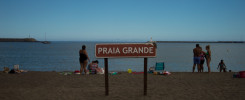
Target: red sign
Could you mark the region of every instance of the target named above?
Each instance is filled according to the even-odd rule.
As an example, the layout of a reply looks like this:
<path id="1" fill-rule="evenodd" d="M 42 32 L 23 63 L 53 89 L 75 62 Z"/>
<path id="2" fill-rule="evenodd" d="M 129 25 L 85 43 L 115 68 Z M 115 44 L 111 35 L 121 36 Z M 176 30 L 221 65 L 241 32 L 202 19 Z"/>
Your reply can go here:
<path id="1" fill-rule="evenodd" d="M 113 58 L 130 57 L 140 57 L 144 58 L 151 57 L 156 57 L 156 46 L 152 43 L 141 43 L 137 44 L 131 43 L 127 43 L 123 44 L 96 44 L 95 51 L 95 56 L 98 58 Z"/>

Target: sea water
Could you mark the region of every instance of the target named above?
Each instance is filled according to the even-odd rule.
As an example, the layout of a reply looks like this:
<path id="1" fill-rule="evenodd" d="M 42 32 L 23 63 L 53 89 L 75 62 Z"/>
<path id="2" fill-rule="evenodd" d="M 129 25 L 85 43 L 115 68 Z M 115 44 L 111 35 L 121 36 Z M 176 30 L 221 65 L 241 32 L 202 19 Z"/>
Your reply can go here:
<path id="1" fill-rule="evenodd" d="M 97 59 L 95 56 L 95 44 L 103 43 L 105 42 L 53 42 L 50 44 L 44 44 L 37 42 L 0 42 L 0 70 L 3 70 L 3 67 L 13 68 L 14 65 L 19 65 L 20 69 L 32 71 L 72 71 L 80 69 L 79 58 L 79 50 L 81 49 L 82 45 L 86 45 L 86 49 L 91 62 L 93 60 L 99 60 L 99 67 L 104 67 L 104 59 Z M 191 72 L 193 64 L 193 49 L 196 43 L 157 43 L 157 57 L 153 58 L 148 58 L 148 68 L 154 66 L 156 62 L 165 62 L 165 70 L 172 72 Z M 200 43 L 200 45 L 206 53 L 205 46 L 210 44 L 212 54 L 211 65 L 211 71 L 217 72 L 217 66 L 222 58 L 227 67 L 227 70 L 238 71 L 245 70 L 245 58 L 244 60 L 245 43 Z M 127 71 L 128 69 L 132 69 L 132 71 L 143 71 L 144 62 L 144 58 L 109 58 L 108 61 L 109 71 Z M 204 66 L 204 71 L 207 71 L 207 66 L 205 61 Z"/>

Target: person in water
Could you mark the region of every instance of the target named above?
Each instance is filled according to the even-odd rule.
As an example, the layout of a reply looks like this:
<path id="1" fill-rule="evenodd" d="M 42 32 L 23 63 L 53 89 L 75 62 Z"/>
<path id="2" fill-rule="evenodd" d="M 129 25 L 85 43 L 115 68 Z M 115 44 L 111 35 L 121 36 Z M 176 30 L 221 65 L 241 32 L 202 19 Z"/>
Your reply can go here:
<path id="1" fill-rule="evenodd" d="M 226 72 L 226 66 L 223 61 L 222 59 L 221 62 L 219 64 L 217 69 L 220 68 L 220 72 L 222 72 L 223 69 L 223 72 Z"/>
<path id="2" fill-rule="evenodd" d="M 80 49 L 79 54 L 80 58 L 79 58 L 81 69 L 80 67 L 80 71 L 81 75 L 83 71 L 84 71 L 86 75 L 86 67 L 88 63 L 89 58 L 87 52 L 86 51 L 86 47 L 87 46 L 83 45 L 81 51 Z"/>
<path id="3" fill-rule="evenodd" d="M 211 58 L 211 54 L 210 45 L 207 45 L 206 48 L 207 51 L 205 55 L 206 57 L 206 61 L 208 69 L 209 74 L 211 72 L 210 67 Z"/>
<path id="4" fill-rule="evenodd" d="M 200 47 L 201 48 L 200 61 L 200 72 L 203 72 L 203 67 L 205 60 L 205 52 L 201 50 L 203 49 Z"/>
<path id="5" fill-rule="evenodd" d="M 193 49 L 193 55 L 194 53 L 193 62 L 194 62 L 193 67 L 193 72 L 194 72 L 196 65 L 198 69 L 198 72 L 200 72 L 200 61 L 201 63 L 200 59 L 201 49 L 199 45 L 200 44 L 196 44 L 196 48 Z"/>

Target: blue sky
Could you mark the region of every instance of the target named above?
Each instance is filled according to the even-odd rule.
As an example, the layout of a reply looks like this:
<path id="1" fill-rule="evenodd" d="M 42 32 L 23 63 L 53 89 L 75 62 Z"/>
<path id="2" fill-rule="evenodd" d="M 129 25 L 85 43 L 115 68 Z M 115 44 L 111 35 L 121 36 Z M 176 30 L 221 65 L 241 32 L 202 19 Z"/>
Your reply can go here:
<path id="1" fill-rule="evenodd" d="M 38 40 L 45 40 L 45 31 L 47 34 L 47 39 L 51 41 L 149 41 L 151 36 L 153 40 L 172 41 L 227 41 L 245 41 L 245 15 L 245 0 L 0 0 L 0 38 L 17 38 L 28 37 L 30 35 Z"/>

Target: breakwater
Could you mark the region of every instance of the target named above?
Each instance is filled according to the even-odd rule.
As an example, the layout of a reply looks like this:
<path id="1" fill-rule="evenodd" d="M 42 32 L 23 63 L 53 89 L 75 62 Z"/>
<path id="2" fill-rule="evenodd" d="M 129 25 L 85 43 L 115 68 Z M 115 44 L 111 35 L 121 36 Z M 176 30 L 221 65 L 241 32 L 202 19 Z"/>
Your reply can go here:
<path id="1" fill-rule="evenodd" d="M 0 42 L 39 42 L 34 38 L 0 38 Z"/>

